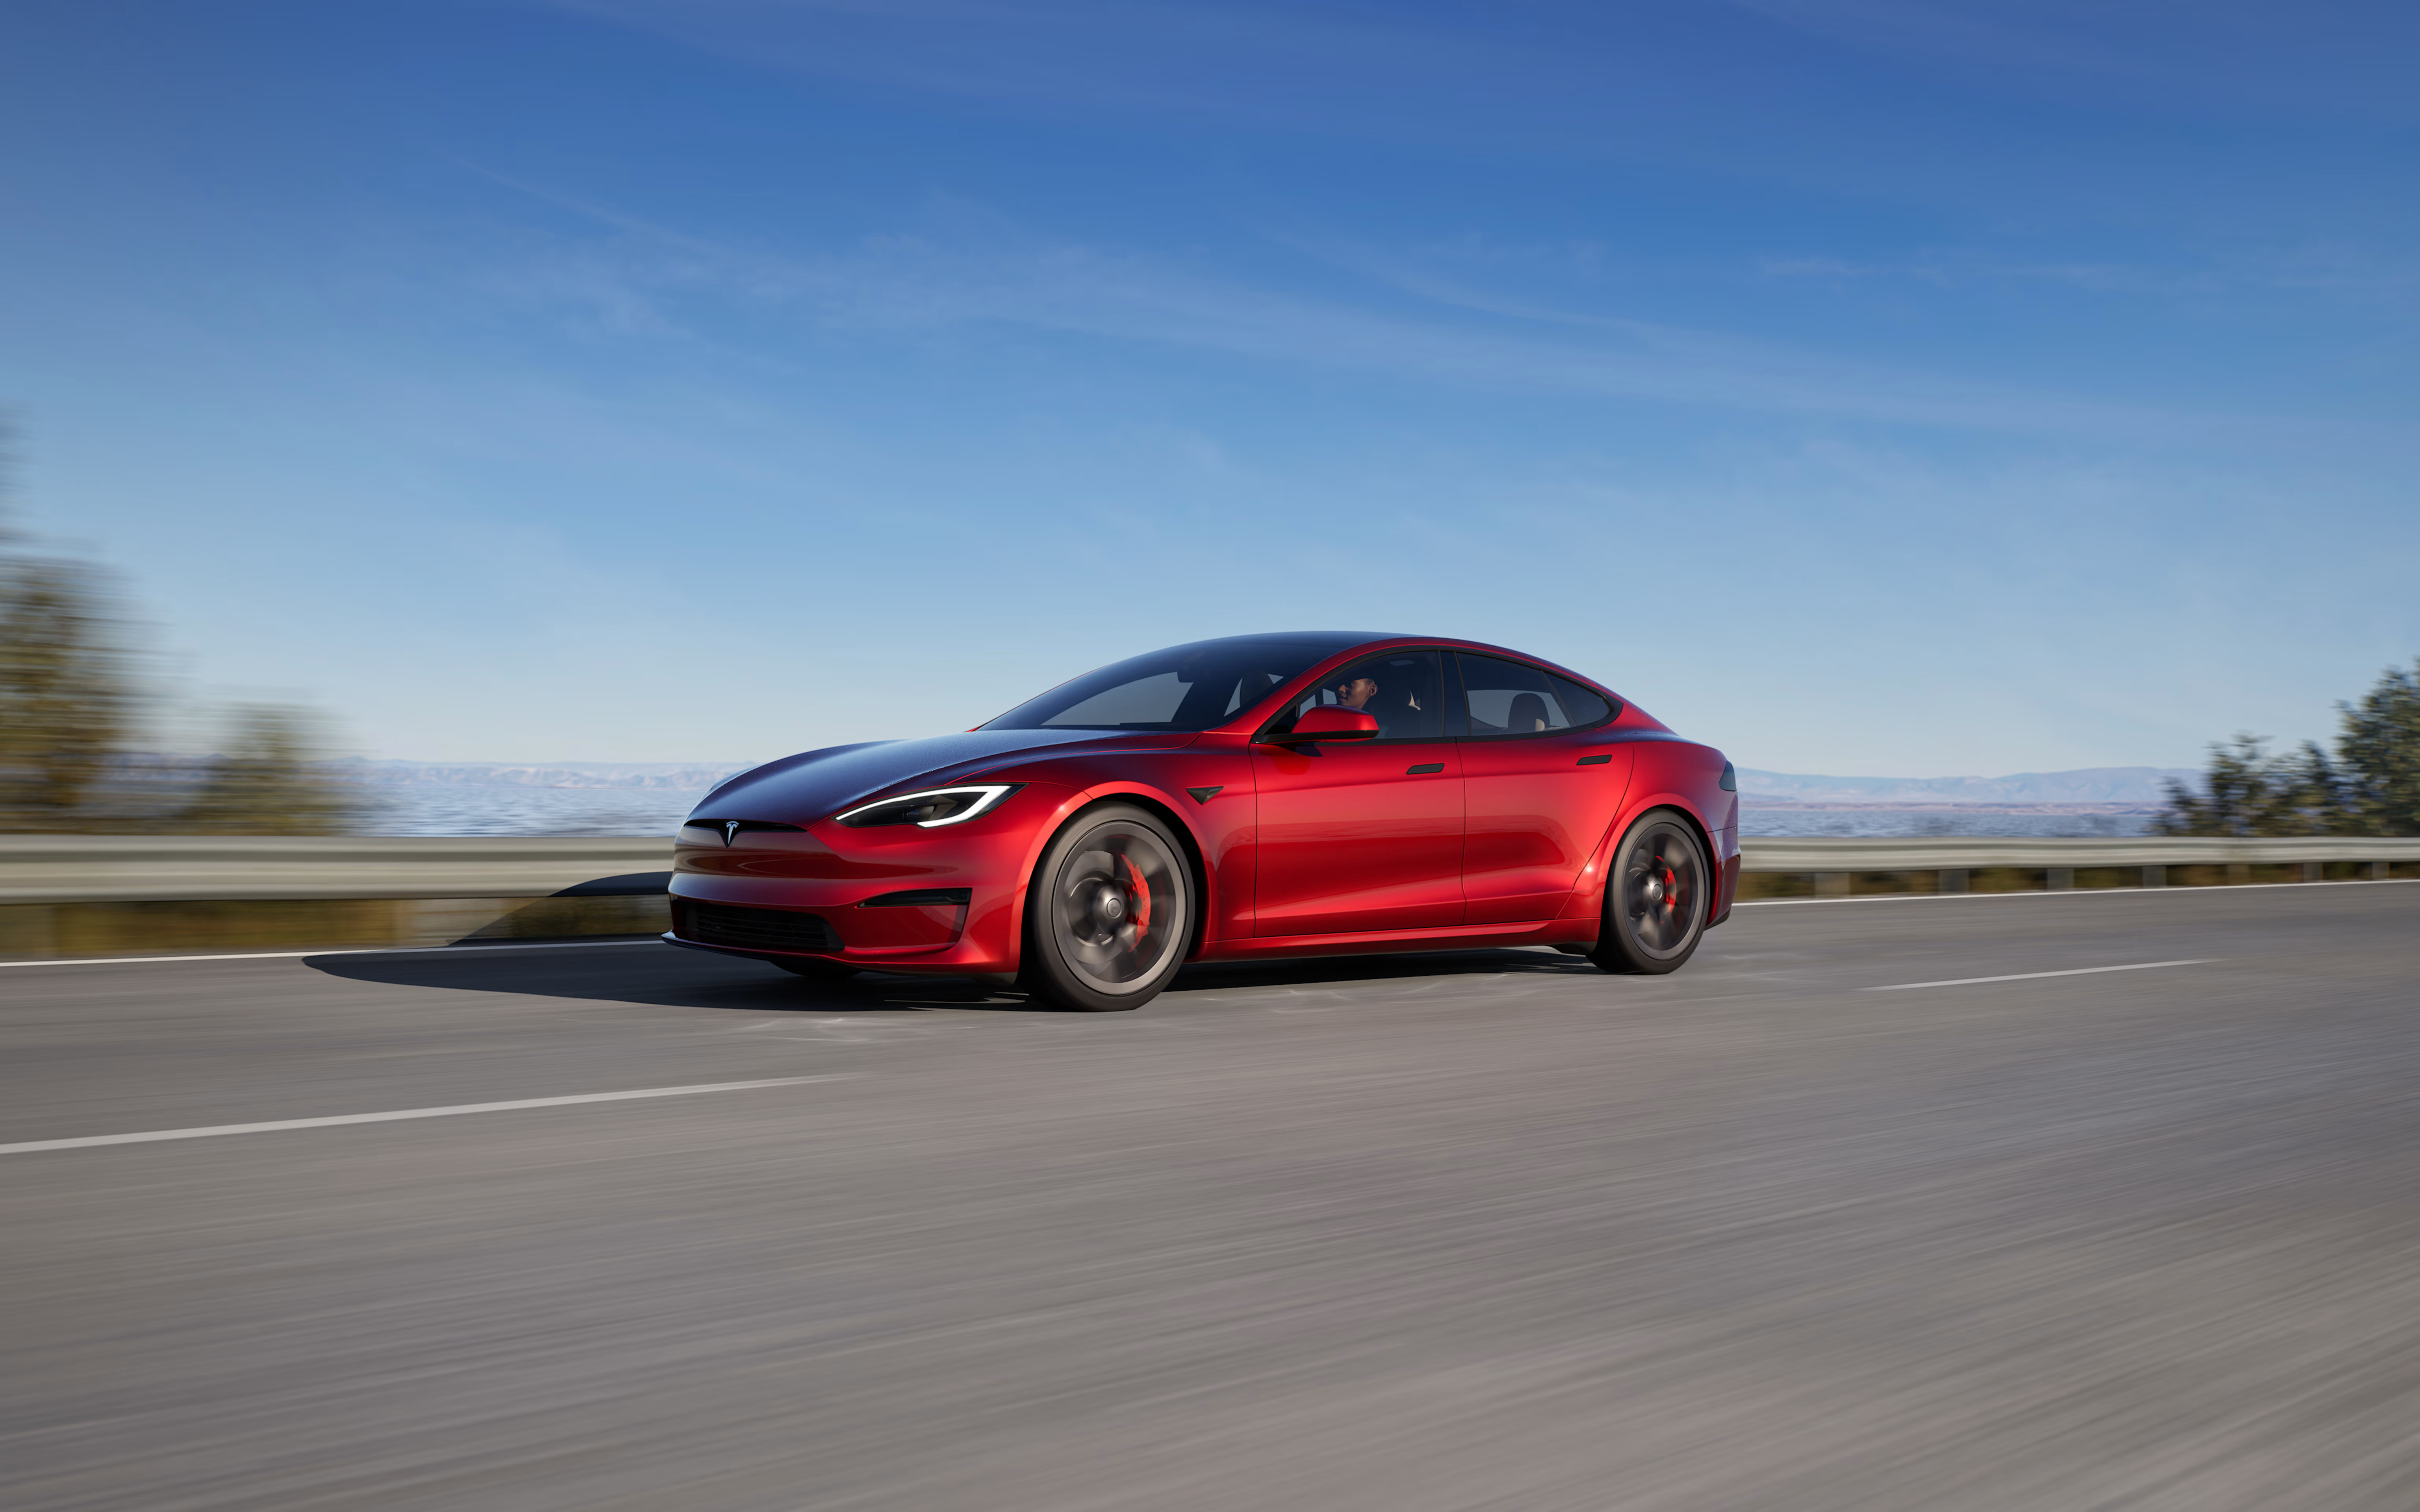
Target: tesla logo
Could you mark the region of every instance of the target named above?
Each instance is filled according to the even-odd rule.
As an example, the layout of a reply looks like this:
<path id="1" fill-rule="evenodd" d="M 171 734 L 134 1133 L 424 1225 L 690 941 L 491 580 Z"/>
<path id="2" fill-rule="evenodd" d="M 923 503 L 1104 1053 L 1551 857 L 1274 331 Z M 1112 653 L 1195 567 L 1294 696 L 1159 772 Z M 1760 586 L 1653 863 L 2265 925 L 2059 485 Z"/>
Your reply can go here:
<path id="1" fill-rule="evenodd" d="M 722 826 L 724 844 L 729 848 L 740 827 L 741 822 L 737 820 L 726 820 Z"/>

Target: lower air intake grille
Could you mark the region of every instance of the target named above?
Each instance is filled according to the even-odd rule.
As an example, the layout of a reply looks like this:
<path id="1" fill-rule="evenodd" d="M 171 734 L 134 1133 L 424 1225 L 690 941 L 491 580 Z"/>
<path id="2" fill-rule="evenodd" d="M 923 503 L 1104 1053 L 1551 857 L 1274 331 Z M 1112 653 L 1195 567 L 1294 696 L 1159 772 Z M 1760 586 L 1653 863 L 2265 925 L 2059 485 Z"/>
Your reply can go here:
<path id="1" fill-rule="evenodd" d="M 863 901 L 859 907 L 917 906 L 965 906 L 970 902 L 971 890 L 968 888 L 943 888 L 892 892 Z"/>
<path id="2" fill-rule="evenodd" d="M 843 947 L 840 938 L 824 918 L 814 914 L 688 902 L 682 908 L 677 933 L 701 943 L 763 949 L 814 951 L 839 951 Z"/>

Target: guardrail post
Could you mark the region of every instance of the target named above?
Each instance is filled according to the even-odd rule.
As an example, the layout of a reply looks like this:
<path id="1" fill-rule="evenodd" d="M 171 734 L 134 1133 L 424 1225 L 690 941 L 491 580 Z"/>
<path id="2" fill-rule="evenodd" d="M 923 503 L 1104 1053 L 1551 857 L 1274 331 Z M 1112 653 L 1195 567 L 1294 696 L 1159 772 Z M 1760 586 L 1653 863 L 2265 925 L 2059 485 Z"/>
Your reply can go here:
<path id="1" fill-rule="evenodd" d="M 2141 868 L 2141 886 L 2145 887 L 2160 887 L 2166 886 L 2166 868 L 2163 865 L 2146 865 Z"/>
<path id="2" fill-rule="evenodd" d="M 2322 881 L 2324 876 L 2324 868 L 2322 863 L 2307 861 L 2302 864 L 2302 880 L 2306 883 L 2315 883 Z"/>
<path id="3" fill-rule="evenodd" d="M 1847 872 L 1818 872 L 1815 877 L 1816 890 L 1820 896 L 1841 897 L 1849 895 L 1851 890 L 1851 874 Z"/>
<path id="4" fill-rule="evenodd" d="M 2369 875 L 2372 880 L 2383 881 L 2389 878 L 2391 862 L 2381 859 L 2373 859 L 2369 864 Z"/>
<path id="5" fill-rule="evenodd" d="M 2228 863 L 2226 870 L 2226 885 L 2245 885 L 2250 882 L 2251 869 L 2249 863 Z"/>
<path id="6" fill-rule="evenodd" d="M 2073 885 L 2073 869 L 2066 867 L 2051 867 L 2046 870 L 2046 888 L 2053 891 L 2072 889 Z"/>
<path id="7" fill-rule="evenodd" d="M 1962 894 L 1969 890 L 1968 870 L 1964 869 L 1942 869 L 1937 872 L 1936 892 L 1947 894 L 1950 893 Z"/>

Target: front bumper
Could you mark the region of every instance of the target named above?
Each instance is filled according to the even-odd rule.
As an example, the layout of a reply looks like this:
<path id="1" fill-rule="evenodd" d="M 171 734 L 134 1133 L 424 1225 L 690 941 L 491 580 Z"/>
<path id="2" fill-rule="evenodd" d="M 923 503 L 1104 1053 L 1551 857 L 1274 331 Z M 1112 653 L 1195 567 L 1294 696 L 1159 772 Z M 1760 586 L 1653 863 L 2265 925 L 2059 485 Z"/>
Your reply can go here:
<path id="1" fill-rule="evenodd" d="M 971 889 L 926 889 L 919 893 L 877 895 L 876 899 L 842 906 L 800 904 L 795 898 L 745 903 L 701 900 L 675 894 L 672 901 L 675 936 L 683 943 L 752 953 L 876 960 L 904 958 L 948 950 L 963 938 L 972 903 Z"/>
<path id="2" fill-rule="evenodd" d="M 850 828 L 824 821 L 800 831 L 740 832 L 731 843 L 682 841 L 675 846 L 671 944 L 764 960 L 817 959 L 891 971 L 961 975 L 1014 972 L 1025 883 L 1052 815 L 1071 793 L 1035 783 L 973 822 L 926 830 L 911 825 Z"/>

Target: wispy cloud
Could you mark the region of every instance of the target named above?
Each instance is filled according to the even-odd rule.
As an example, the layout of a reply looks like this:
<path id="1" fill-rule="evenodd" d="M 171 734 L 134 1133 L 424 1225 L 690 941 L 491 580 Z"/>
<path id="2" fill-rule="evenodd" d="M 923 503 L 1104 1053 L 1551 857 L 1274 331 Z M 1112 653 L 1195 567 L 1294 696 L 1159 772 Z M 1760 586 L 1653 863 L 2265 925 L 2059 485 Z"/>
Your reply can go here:
<path id="1" fill-rule="evenodd" d="M 2420 16 L 2411 6 L 2315 6 L 2291 0 L 1729 0 L 1729 12 L 1696 16 L 1635 7 L 1329 6 L 1226 0 L 525 0 L 549 9 L 658 36 L 755 67 L 947 95 L 1081 109 L 1106 107 L 1372 130 L 1371 106 L 1386 106 L 1388 131 L 1415 131 L 1442 113 L 1465 133 L 1485 130 L 1490 114 L 1611 120 L 1622 97 L 1653 98 L 1653 110 L 1635 119 L 1653 128 L 1699 95 L 1663 87 L 1677 59 L 1746 61 L 1774 35 L 1804 38 L 1935 71 L 1950 66 L 1993 92 L 2084 87 L 2129 107 L 2265 108 L 2412 120 L 2416 111 L 2407 74 Z M 1740 13 L 1767 23 L 1765 37 L 1742 32 Z"/>
<path id="2" fill-rule="evenodd" d="M 1481 17 L 1418 19 L 1399 9 L 1179 0 L 535 0 L 547 8 L 663 37 L 705 52 L 780 71 L 972 98 L 1033 102 L 1055 108 L 1140 108 L 1156 113 L 1337 121 L 1339 105 L 1389 96 L 1404 103 L 1556 77 L 1568 88 L 1586 82 L 1558 49 L 1514 39 Z"/>
<path id="3" fill-rule="evenodd" d="M 1756 265 L 1759 274 L 1772 279 L 1845 282 L 1913 282 L 1943 288 L 1967 288 L 1997 282 L 2055 285 L 2089 292 L 2135 297 L 2196 299 L 2232 293 L 2297 291 L 2334 296 L 2370 305 L 2408 303 L 2420 289 L 2420 261 L 2354 253 L 2345 249 L 2306 249 L 2238 255 L 2225 262 L 2184 268 L 2095 260 L 2024 260 L 1963 251 L 1925 252 L 1905 258 L 1864 259 L 1820 255 L 1769 257 Z"/>
<path id="4" fill-rule="evenodd" d="M 1736 8 L 1872 54 L 1968 65 L 1993 87 L 2052 79 L 2100 85 L 2133 109 L 2156 102 L 2237 109 L 2251 103 L 2333 115 L 2413 119 L 2415 96 L 2408 82 L 2413 43 L 2420 42 L 2420 13 L 2408 7 L 2316 6 L 2292 0 L 2215 0 L 2182 8 L 2163 0 L 1730 0 Z"/>
<path id="5" fill-rule="evenodd" d="M 1900 368 L 1689 326 L 1565 308 L 1431 273 L 1413 263 L 1367 256 L 1348 263 L 1361 275 L 1360 293 L 1314 298 L 1135 253 L 1043 238 L 988 220 L 938 233 L 871 236 L 842 251 L 809 256 L 700 237 L 549 193 L 548 203 L 589 215 L 608 236 L 564 247 L 495 286 L 590 310 L 596 321 L 641 337 L 728 328 L 735 309 L 754 322 L 780 312 L 836 329 L 913 331 L 993 327 L 1071 338 L 1141 343 L 1292 365 L 1348 369 L 1380 379 L 1934 426 L 2138 435 L 2242 425 L 2245 418 L 2202 415 Z"/>
<path id="6" fill-rule="evenodd" d="M 1823 256 L 1767 258 L 1758 270 L 1771 278 L 1842 281 L 1909 281 L 1945 289 L 1997 282 L 2050 283 L 2090 291 L 2139 295 L 2204 295 L 2245 280 L 2211 270 L 2169 270 L 2115 263 L 2070 262 L 2015 262 L 1962 255 L 1929 255 L 1902 260 L 1865 260 Z"/>

